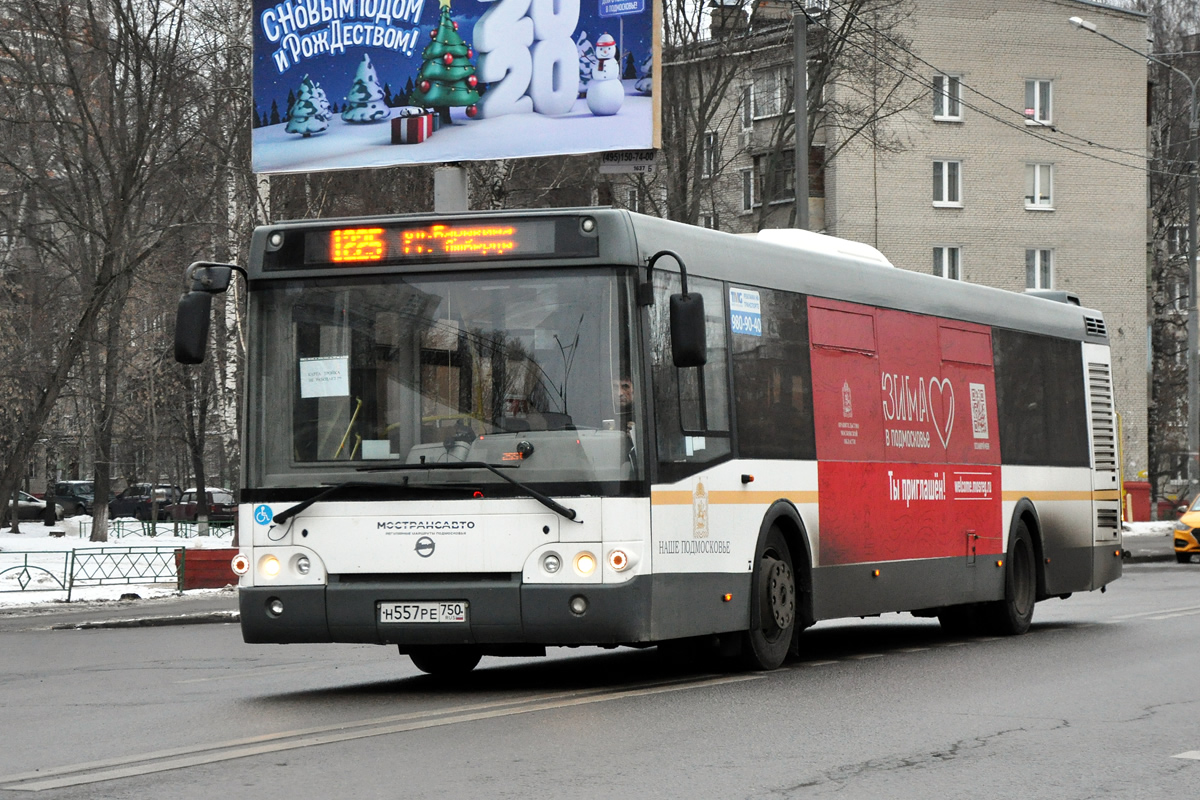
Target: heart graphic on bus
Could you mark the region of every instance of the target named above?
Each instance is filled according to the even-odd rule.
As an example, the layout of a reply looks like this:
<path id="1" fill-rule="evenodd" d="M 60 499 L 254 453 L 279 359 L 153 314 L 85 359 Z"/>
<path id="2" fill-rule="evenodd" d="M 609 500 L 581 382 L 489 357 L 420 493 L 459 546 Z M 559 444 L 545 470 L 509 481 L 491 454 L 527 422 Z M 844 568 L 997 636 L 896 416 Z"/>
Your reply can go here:
<path id="1" fill-rule="evenodd" d="M 954 391 L 951 381 L 947 378 L 938 379 L 931 377 L 929 383 L 928 398 L 933 424 L 944 447 L 948 447 L 954 419 Z M 944 426 L 939 420 L 939 415 L 936 410 L 940 404 L 944 413 Z M 935 389 L 938 395 L 938 403 L 935 405 Z"/>

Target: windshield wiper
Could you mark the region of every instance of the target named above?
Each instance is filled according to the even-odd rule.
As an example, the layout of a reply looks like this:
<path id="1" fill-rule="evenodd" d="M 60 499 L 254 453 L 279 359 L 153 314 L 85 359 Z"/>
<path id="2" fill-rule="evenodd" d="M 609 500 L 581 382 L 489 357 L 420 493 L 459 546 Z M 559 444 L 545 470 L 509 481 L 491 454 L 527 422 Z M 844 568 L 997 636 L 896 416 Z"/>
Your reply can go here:
<path id="1" fill-rule="evenodd" d="M 516 487 L 541 504 L 569 520 L 580 523 L 575 510 L 565 506 L 511 477 L 502 473 L 500 469 L 518 469 L 519 467 L 505 465 L 501 467 L 484 462 L 439 462 L 431 463 L 375 466 L 357 468 L 358 472 L 376 472 L 442 470 L 485 469 L 503 480 Z M 307 502 L 310 505 L 329 491 L 327 491 Z M 330 491 L 340 487 L 332 487 Z"/>
<path id="2" fill-rule="evenodd" d="M 302 512 L 317 502 L 336 492 L 347 488 L 370 487 L 378 487 L 387 485 L 376 482 L 351 481 L 332 485 L 312 497 L 273 516 L 272 523 L 281 524 Z"/>

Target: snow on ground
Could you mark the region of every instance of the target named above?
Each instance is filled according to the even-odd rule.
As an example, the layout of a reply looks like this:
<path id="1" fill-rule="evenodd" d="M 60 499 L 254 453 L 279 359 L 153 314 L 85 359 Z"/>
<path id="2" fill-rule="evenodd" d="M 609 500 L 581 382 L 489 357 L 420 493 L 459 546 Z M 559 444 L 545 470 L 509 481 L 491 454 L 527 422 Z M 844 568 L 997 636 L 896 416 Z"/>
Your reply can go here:
<path id="1" fill-rule="evenodd" d="M 1135 522 L 1123 524 L 1123 538 L 1126 539 L 1143 537 L 1150 538 L 1164 537 L 1171 538 L 1176 520 L 1165 520 L 1154 522 Z"/>
<path id="2" fill-rule="evenodd" d="M 47 528 L 41 521 L 22 521 L 18 527 L 20 533 L 14 535 L 9 528 L 0 528 L 0 609 L 13 607 L 65 602 L 67 593 L 61 590 L 35 590 L 18 591 L 18 570 L 4 572 L 27 561 L 62 576 L 65 554 L 72 550 L 135 547 L 159 547 L 205 549 L 230 548 L 233 534 L 228 528 L 217 529 L 222 535 L 178 537 L 173 523 L 158 523 L 154 537 L 129 531 L 144 531 L 144 526 L 131 518 L 110 522 L 109 542 L 92 542 L 88 539 L 91 517 L 72 517 Z M 179 594 L 174 583 L 118 584 L 103 586 L 75 586 L 71 593 L 72 602 L 90 602 L 120 599 L 122 595 L 135 594 L 144 599 Z M 48 576 L 32 569 L 30 586 L 56 586 Z M 207 594 L 218 590 L 188 590 L 185 594 Z M 195 526 L 188 526 L 185 530 L 192 531 Z"/>

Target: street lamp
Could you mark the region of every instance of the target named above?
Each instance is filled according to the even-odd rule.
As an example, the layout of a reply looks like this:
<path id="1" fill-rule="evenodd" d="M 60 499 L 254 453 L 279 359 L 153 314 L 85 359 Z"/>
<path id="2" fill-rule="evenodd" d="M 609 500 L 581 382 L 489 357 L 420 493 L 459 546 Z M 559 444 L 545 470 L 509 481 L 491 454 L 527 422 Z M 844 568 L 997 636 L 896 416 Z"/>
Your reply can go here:
<path id="1" fill-rule="evenodd" d="M 1200 175 L 1200 128 L 1198 124 L 1197 91 L 1196 81 L 1180 69 L 1155 57 L 1137 50 L 1099 31 L 1094 23 L 1078 17 L 1070 17 L 1069 22 L 1076 27 L 1097 35 L 1152 62 L 1168 68 L 1184 78 L 1190 88 L 1189 142 L 1191 169 L 1189 188 L 1188 258 L 1189 262 L 1189 307 L 1187 331 L 1188 403 L 1188 460 L 1187 471 L 1190 490 L 1200 478 L 1198 460 L 1200 453 L 1200 301 L 1198 296 L 1197 263 L 1197 212 L 1198 182 Z"/>

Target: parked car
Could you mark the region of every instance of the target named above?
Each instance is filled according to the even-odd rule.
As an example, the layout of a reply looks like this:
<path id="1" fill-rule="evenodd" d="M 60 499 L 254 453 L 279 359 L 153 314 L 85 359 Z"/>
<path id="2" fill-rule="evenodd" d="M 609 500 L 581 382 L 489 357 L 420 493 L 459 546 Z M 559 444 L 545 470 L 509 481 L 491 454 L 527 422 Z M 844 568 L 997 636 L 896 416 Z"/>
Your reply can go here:
<path id="1" fill-rule="evenodd" d="M 94 499 L 94 485 L 92 481 L 74 480 L 57 482 L 51 488 L 47 500 L 52 500 L 63 507 L 66 516 L 88 515 L 92 514 Z"/>
<path id="2" fill-rule="evenodd" d="M 221 489 L 210 489 L 205 491 L 209 506 L 208 520 L 213 521 L 233 521 L 236 510 L 236 503 L 233 495 L 229 490 Z M 188 521 L 194 521 L 198 519 L 200 507 L 199 494 L 194 488 L 185 491 L 178 503 L 166 506 L 162 513 L 162 518 L 167 520 Z"/>
<path id="3" fill-rule="evenodd" d="M 1180 517 L 1175 526 L 1174 533 L 1174 549 L 1176 557 L 1178 563 L 1189 563 L 1193 555 L 1200 554 L 1200 496 L 1198 496 Z"/>
<path id="4" fill-rule="evenodd" d="M 151 519 L 152 505 L 156 500 L 159 506 L 159 518 L 163 519 L 162 508 L 178 502 L 182 495 L 180 487 L 167 484 L 156 484 L 142 483 L 129 486 L 109 502 L 110 519 L 133 517 L 139 520 L 147 520 Z"/>
<path id="5" fill-rule="evenodd" d="M 47 505 L 45 501 L 19 490 L 17 502 L 18 520 L 43 520 Z M 62 520 L 64 515 L 62 506 L 56 503 L 56 520 Z M 10 510 L 12 505 L 11 497 L 8 502 Z"/>

